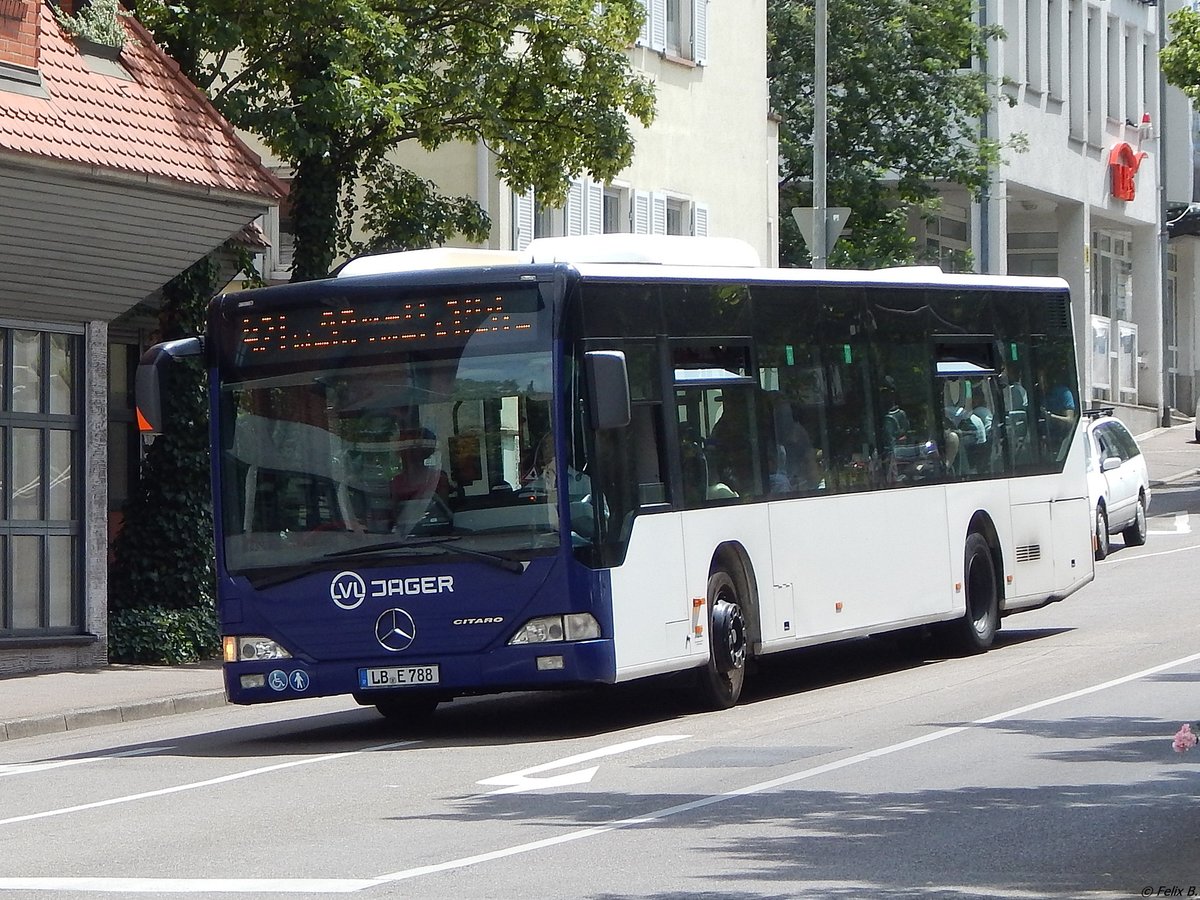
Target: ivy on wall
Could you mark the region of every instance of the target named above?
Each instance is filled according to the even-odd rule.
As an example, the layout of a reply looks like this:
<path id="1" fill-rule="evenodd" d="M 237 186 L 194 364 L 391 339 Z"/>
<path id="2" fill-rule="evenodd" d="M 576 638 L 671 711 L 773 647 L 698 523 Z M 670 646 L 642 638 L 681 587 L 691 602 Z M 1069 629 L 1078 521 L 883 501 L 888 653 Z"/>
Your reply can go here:
<path id="1" fill-rule="evenodd" d="M 168 368 L 163 393 L 164 430 L 145 451 L 138 486 L 125 505 L 123 527 L 113 545 L 114 560 L 109 573 L 109 656 L 111 661 L 178 663 L 217 655 L 219 644 L 214 607 L 214 580 L 207 399 L 203 362 L 187 358 Z M 160 339 L 170 340 L 202 332 L 208 300 L 219 287 L 219 264 L 210 254 L 164 286 L 160 325 Z"/>

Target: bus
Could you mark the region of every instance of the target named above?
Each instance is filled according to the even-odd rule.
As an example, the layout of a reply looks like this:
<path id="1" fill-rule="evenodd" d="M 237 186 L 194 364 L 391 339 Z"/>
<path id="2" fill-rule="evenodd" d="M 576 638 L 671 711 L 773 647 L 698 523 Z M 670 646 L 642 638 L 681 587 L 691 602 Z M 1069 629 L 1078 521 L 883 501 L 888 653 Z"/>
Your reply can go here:
<path id="1" fill-rule="evenodd" d="M 734 706 L 755 657 L 916 627 L 933 629 L 963 652 L 990 648 L 1005 616 L 1067 597 L 1094 577 L 1070 294 L 1062 279 L 950 275 L 929 267 L 867 271 L 763 268 L 749 245 L 721 239 L 608 235 L 535 240 L 526 251 L 421 250 L 359 258 L 326 280 L 227 293 L 210 302 L 205 335 L 157 345 L 144 354 L 137 375 L 138 419 L 150 434 L 161 428 L 164 375 L 180 357 L 203 356 L 210 387 L 217 594 L 227 696 L 243 704 L 342 694 L 402 721 L 465 695 L 609 684 L 678 672 L 706 709 Z"/>

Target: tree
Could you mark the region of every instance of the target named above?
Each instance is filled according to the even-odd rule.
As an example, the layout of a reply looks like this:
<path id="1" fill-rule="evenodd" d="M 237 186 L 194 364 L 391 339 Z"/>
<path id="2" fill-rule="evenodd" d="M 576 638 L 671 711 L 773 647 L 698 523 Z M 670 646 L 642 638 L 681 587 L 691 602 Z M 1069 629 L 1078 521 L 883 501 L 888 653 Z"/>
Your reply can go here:
<path id="1" fill-rule="evenodd" d="M 1186 6 L 1170 14 L 1168 19 L 1170 39 L 1159 55 L 1160 68 L 1168 83 L 1184 92 L 1194 106 L 1200 106 L 1200 13 Z"/>
<path id="2" fill-rule="evenodd" d="M 441 196 L 434 185 L 397 166 L 388 153 L 409 141 L 430 151 L 450 141 L 482 141 L 496 154 L 498 174 L 517 191 L 533 188 L 548 204 L 562 201 L 571 178 L 586 170 L 606 182 L 627 166 L 633 154 L 632 120 L 648 125 L 653 115 L 653 86 L 632 70 L 627 51 L 639 32 L 643 11 L 639 0 L 445 0 L 227 0 L 139 0 L 137 14 L 232 123 L 256 135 L 294 170 L 291 197 L 296 245 L 293 281 L 325 276 L 338 252 L 350 249 L 350 224 L 358 211 L 355 196 L 364 197 L 363 220 L 375 229 L 371 248 L 429 246 L 459 231 L 472 240 L 483 240 L 490 224 L 474 200 Z"/>
<path id="3" fill-rule="evenodd" d="M 851 233 L 842 236 L 830 258 L 833 264 L 868 266 L 912 262 L 916 248 L 905 230 L 907 206 L 934 209 L 937 182 L 952 182 L 978 195 L 989 182 L 990 170 L 1000 159 L 1002 142 L 981 132 L 979 123 L 992 104 L 990 86 L 983 73 L 968 68 L 971 60 L 985 57 L 987 42 L 1001 34 L 995 27 L 980 27 L 974 20 L 978 0 L 828 0 L 827 205 L 852 207 Z M 812 205 L 815 34 L 813 0 L 768 0 L 769 60 L 773 107 L 782 117 L 780 140 L 780 209 Z M 808 253 L 791 216 L 783 216 L 781 259 L 794 264 L 807 263 Z M 1019 137 L 1009 146 L 1021 147 Z"/>

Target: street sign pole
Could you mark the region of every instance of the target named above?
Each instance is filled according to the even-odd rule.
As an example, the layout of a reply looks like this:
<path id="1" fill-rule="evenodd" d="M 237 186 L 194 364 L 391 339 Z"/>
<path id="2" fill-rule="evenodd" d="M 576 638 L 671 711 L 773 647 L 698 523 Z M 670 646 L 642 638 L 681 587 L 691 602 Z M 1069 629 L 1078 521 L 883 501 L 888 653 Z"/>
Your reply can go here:
<path id="1" fill-rule="evenodd" d="M 815 44 L 813 166 L 813 221 L 821 223 L 826 221 L 825 213 L 827 200 L 826 191 L 827 71 L 827 0 L 815 0 Z M 814 227 L 806 238 L 810 252 L 812 268 L 826 268 L 829 245 L 826 238 L 826 228 Z"/>

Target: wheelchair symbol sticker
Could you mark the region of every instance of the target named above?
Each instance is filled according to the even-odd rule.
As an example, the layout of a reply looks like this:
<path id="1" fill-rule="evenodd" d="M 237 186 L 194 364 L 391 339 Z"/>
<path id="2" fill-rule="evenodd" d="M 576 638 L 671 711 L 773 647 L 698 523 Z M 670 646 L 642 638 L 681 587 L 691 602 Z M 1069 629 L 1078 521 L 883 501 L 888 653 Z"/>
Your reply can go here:
<path id="1" fill-rule="evenodd" d="M 281 692 L 287 689 L 289 681 L 288 675 L 282 670 L 277 669 L 270 672 L 268 676 L 268 685 L 273 691 Z"/>
<path id="2" fill-rule="evenodd" d="M 307 690 L 310 684 L 310 677 L 307 672 L 300 670 L 294 670 L 290 676 L 290 684 L 293 690 L 299 692 L 303 692 Z"/>

